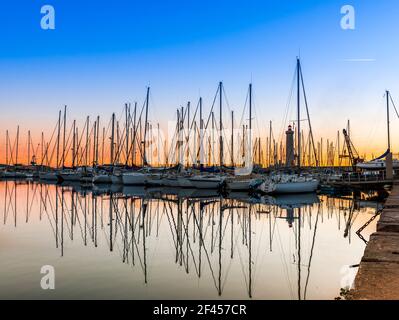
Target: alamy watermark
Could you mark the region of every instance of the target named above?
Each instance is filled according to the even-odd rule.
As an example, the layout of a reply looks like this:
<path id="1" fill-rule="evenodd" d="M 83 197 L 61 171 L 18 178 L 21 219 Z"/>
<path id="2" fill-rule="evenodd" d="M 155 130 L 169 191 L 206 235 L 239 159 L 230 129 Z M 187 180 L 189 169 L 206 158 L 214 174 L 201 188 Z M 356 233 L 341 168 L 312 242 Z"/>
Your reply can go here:
<path id="1" fill-rule="evenodd" d="M 54 30 L 55 28 L 55 10 L 53 6 L 51 5 L 43 5 L 40 11 L 43 16 L 42 17 L 40 23 L 41 28 L 44 30 Z"/>
<path id="2" fill-rule="evenodd" d="M 53 266 L 49 265 L 45 265 L 41 267 L 40 273 L 45 275 L 41 278 L 40 285 L 43 290 L 54 290 L 55 288 L 55 270 Z"/>
<path id="3" fill-rule="evenodd" d="M 354 30 L 355 28 L 355 8 L 351 5 L 345 5 L 341 7 L 341 11 L 340 11 L 343 16 L 342 16 L 340 21 L 340 25 L 343 30 Z"/>

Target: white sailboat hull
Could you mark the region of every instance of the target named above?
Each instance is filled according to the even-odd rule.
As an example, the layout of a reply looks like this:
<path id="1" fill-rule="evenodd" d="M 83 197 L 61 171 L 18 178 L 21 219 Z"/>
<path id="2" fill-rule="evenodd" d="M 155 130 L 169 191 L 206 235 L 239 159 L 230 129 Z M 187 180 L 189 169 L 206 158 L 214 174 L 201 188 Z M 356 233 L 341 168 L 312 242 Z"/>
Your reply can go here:
<path id="1" fill-rule="evenodd" d="M 266 184 L 264 190 L 266 193 L 283 194 L 307 193 L 314 192 L 317 190 L 319 182 L 316 180 L 309 180 L 311 181 L 307 181 L 279 182 L 270 182 Z"/>
<path id="2" fill-rule="evenodd" d="M 360 163 L 356 164 L 357 168 L 365 170 L 384 170 L 386 169 L 386 165 L 385 160 L 375 160 L 377 161 L 372 161 Z M 393 169 L 398 169 L 399 167 L 399 160 L 395 159 L 392 161 Z"/>

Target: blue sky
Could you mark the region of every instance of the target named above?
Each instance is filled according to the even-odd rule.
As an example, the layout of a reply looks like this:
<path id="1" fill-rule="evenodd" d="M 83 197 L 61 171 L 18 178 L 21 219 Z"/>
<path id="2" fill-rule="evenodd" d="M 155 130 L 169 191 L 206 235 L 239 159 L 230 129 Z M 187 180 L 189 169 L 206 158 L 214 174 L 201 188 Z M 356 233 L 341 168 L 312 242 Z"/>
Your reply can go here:
<path id="1" fill-rule="evenodd" d="M 301 56 L 311 115 L 316 135 L 334 139 L 337 131 L 344 127 L 348 118 L 352 121 L 353 137 L 361 150 L 378 152 L 384 149 L 385 135 L 384 91 L 388 88 L 399 101 L 398 60 L 398 45 L 396 39 L 398 27 L 399 3 L 394 0 L 328 1 L 324 0 L 282 1 L 117 1 L 107 2 L 97 1 L 18 0 L 1 4 L 0 17 L 1 48 L 0 53 L 0 107 L 2 111 L 1 126 L 13 129 L 18 122 L 24 128 L 33 128 L 38 136 L 42 127 L 45 131 L 54 124 L 58 109 L 65 104 L 69 105 L 70 116 L 83 122 L 86 114 L 109 117 L 112 111 L 120 111 L 126 101 L 143 101 L 146 86 L 150 84 L 152 92 L 151 118 L 154 122 L 172 120 L 176 108 L 190 100 L 194 105 L 201 94 L 208 110 L 219 81 L 224 83 L 230 106 L 240 119 L 249 81 L 253 81 L 257 124 L 262 134 L 267 131 L 266 124 L 272 119 L 277 136 L 287 124 L 283 120 L 297 55 Z M 356 30 L 342 30 L 340 26 L 340 7 L 346 4 L 352 4 L 356 11 Z M 46 4 L 54 5 L 56 15 L 56 29 L 44 31 L 40 27 L 40 7 Z M 393 145 L 396 152 L 399 147 L 394 135 L 399 136 L 399 130 L 393 129 Z M 349 59 L 371 59 L 370 61 L 354 62 Z M 294 119 L 293 105 L 288 118 Z M 399 121 L 392 116 L 393 123 Z"/>

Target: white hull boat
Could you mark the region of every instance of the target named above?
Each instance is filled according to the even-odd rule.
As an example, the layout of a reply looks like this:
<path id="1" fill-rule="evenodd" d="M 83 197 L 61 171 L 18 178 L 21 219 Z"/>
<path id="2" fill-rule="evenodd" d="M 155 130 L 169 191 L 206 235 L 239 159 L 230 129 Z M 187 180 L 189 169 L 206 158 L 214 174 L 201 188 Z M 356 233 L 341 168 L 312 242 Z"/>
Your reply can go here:
<path id="1" fill-rule="evenodd" d="M 284 178 L 280 181 L 265 181 L 260 187 L 261 191 L 270 194 L 286 194 L 305 193 L 309 193 L 314 192 L 318 189 L 319 181 L 315 179 L 309 179 L 298 177 L 300 178 L 294 178 L 285 180 Z"/>
<path id="2" fill-rule="evenodd" d="M 122 178 L 123 184 L 126 185 L 134 185 L 138 186 L 145 185 L 146 183 L 147 178 L 146 175 L 140 172 L 131 172 L 127 173 L 123 173 Z"/>
<path id="3" fill-rule="evenodd" d="M 365 162 L 359 163 L 355 166 L 357 166 L 357 168 L 365 170 L 384 170 L 386 169 L 386 165 L 385 160 L 379 159 L 380 160 L 376 160 Z M 398 169 L 399 167 L 399 160 L 397 159 L 393 159 L 392 163 L 393 167 L 393 169 Z"/>

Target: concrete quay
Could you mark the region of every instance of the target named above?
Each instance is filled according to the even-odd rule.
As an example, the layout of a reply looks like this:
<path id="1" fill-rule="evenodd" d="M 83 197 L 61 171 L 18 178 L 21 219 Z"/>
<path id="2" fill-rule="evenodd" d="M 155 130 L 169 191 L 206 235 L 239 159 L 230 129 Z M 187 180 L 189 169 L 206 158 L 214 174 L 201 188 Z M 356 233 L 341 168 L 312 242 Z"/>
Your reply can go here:
<path id="1" fill-rule="evenodd" d="M 391 192 L 385 203 L 384 207 L 377 225 L 377 231 L 372 234 L 364 252 L 354 284 L 354 288 L 350 291 L 346 298 L 353 300 L 399 300 L 399 182 L 394 182 Z"/>

